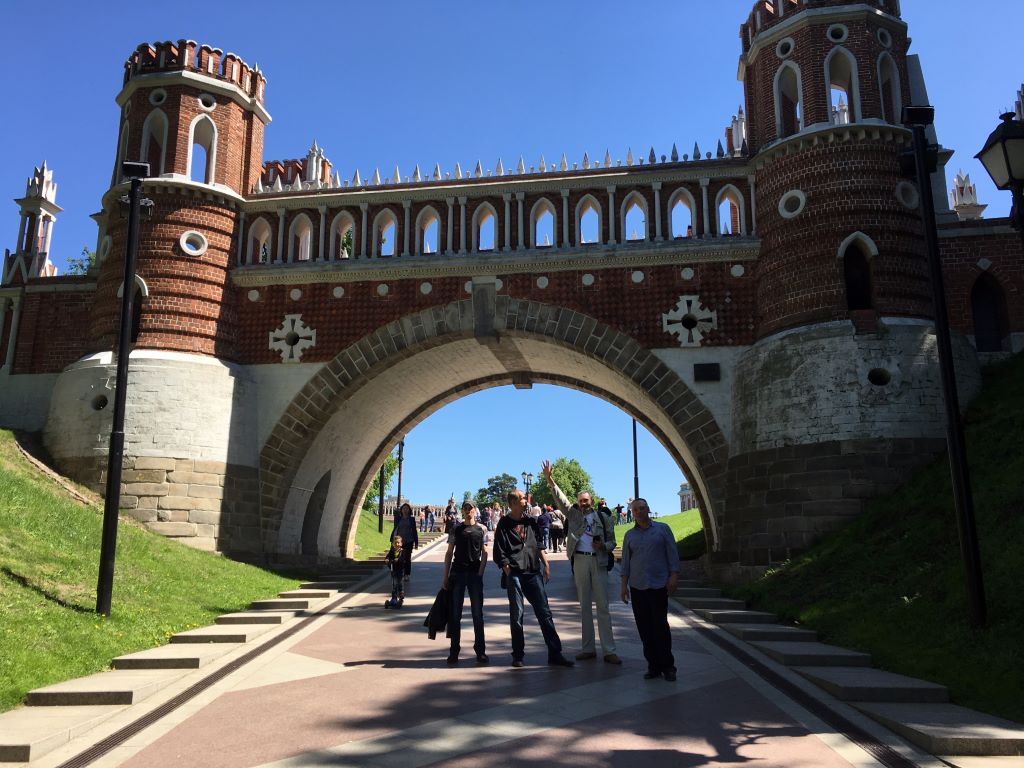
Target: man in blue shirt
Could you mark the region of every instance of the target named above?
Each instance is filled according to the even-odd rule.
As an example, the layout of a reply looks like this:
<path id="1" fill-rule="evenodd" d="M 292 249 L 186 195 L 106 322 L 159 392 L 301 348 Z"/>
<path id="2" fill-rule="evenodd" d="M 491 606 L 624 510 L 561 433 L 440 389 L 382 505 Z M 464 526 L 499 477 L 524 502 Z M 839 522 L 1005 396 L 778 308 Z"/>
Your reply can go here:
<path id="1" fill-rule="evenodd" d="M 631 504 L 635 526 L 625 534 L 622 547 L 620 598 L 631 605 L 649 668 L 643 678 L 650 679 L 663 676 L 666 681 L 676 681 L 676 669 L 671 648 L 671 636 L 667 617 L 668 595 L 674 593 L 678 582 L 680 563 L 674 537 L 668 525 L 651 520 L 649 505 L 645 499 L 637 498 Z"/>

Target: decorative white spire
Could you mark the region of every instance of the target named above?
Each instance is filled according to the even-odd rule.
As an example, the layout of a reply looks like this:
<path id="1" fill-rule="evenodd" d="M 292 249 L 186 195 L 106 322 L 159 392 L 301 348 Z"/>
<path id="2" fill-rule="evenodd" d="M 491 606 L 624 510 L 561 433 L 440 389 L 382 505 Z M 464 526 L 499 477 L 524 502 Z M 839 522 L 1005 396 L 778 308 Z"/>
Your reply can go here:
<path id="1" fill-rule="evenodd" d="M 422 181 L 422 178 L 419 165 L 416 163 L 414 170 L 413 177 L 413 181 L 418 183 Z"/>
<path id="2" fill-rule="evenodd" d="M 503 176 L 505 173 L 501 158 L 499 158 L 496 165 L 495 174 L 497 176 Z"/>
<path id="3" fill-rule="evenodd" d="M 609 151 L 606 147 L 606 152 L 604 157 L 604 161 L 603 163 L 604 167 L 611 167 L 612 163 L 612 158 Z"/>
<path id="4" fill-rule="evenodd" d="M 634 158 L 630 147 L 627 152 L 626 161 L 626 166 L 632 166 L 634 163 Z"/>
<path id="5" fill-rule="evenodd" d="M 975 185 L 971 183 L 970 175 L 965 175 L 961 169 L 956 175 L 951 193 L 952 206 L 961 221 L 975 220 L 981 218 L 983 212 L 987 206 L 979 204 Z"/>
<path id="6" fill-rule="evenodd" d="M 392 183 L 397 184 L 401 183 L 401 177 L 398 165 L 396 164 L 394 172 L 392 179 Z"/>
<path id="7" fill-rule="evenodd" d="M 441 175 L 441 171 L 439 163 L 435 163 L 435 168 L 432 175 L 433 180 L 441 180 L 442 176 Z"/>
<path id="8" fill-rule="evenodd" d="M 540 157 L 538 168 L 540 172 L 546 172 L 547 167 L 544 155 L 542 154 Z"/>
<path id="9" fill-rule="evenodd" d="M 374 173 L 371 181 L 374 186 L 379 186 L 381 183 L 381 177 L 379 172 L 379 168 L 375 167 Z"/>
<path id="10" fill-rule="evenodd" d="M 521 155 L 518 163 L 516 171 L 518 175 L 523 175 L 525 172 L 525 165 L 523 156 Z"/>
<path id="11" fill-rule="evenodd" d="M 651 146 L 648 158 L 648 164 L 653 165 L 657 162 L 657 158 L 653 146 Z"/>
<path id="12" fill-rule="evenodd" d="M 563 153 L 560 161 L 559 168 L 560 171 L 564 171 L 568 170 L 568 166 L 567 159 L 565 153 Z"/>
<path id="13" fill-rule="evenodd" d="M 673 143 L 670 158 L 672 162 L 679 162 L 679 155 L 676 143 Z"/>
<path id="14" fill-rule="evenodd" d="M 462 179 L 463 175 L 460 163 L 457 160 L 455 168 L 455 179 Z"/>
<path id="15" fill-rule="evenodd" d="M 478 158 L 474 171 L 474 176 L 478 178 L 483 177 L 483 170 L 481 161 Z"/>
<path id="16" fill-rule="evenodd" d="M 351 182 L 354 187 L 362 186 L 362 182 L 358 168 L 355 172 Z"/>
<path id="17" fill-rule="evenodd" d="M 583 169 L 590 169 L 590 162 L 588 153 L 585 150 L 582 161 L 582 165 Z"/>
<path id="18" fill-rule="evenodd" d="M 281 175 L 277 175 L 274 183 L 272 189 L 275 192 L 279 192 L 283 191 L 283 186 L 282 179 Z"/>
<path id="19" fill-rule="evenodd" d="M 700 150 L 696 141 L 694 145 L 693 156 L 694 160 L 700 160 L 701 156 Z"/>

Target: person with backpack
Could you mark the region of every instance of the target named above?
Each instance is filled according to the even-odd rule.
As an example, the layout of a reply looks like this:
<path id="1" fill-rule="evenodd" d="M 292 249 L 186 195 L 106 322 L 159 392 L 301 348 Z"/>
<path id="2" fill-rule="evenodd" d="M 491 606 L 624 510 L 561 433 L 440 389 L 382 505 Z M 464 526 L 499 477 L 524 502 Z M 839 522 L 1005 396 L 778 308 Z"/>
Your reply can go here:
<path id="1" fill-rule="evenodd" d="M 552 464 L 546 460 L 542 464 L 542 472 L 559 507 L 565 513 L 566 554 L 571 564 L 581 610 L 582 632 L 581 649 L 575 659 L 582 660 L 597 658 L 593 621 L 593 604 L 597 606 L 597 621 L 604 662 L 617 665 L 623 662 L 616 652 L 608 601 L 608 563 L 616 544 L 614 528 L 610 516 L 594 506 L 591 494 L 585 490 L 578 494 L 576 504 L 571 504 L 552 476 Z"/>
<path id="2" fill-rule="evenodd" d="M 553 508 L 549 505 L 545 506 L 551 520 L 551 532 L 550 536 L 551 542 L 551 549 L 554 553 L 558 553 L 564 538 L 564 530 L 565 516 L 560 510 Z"/>

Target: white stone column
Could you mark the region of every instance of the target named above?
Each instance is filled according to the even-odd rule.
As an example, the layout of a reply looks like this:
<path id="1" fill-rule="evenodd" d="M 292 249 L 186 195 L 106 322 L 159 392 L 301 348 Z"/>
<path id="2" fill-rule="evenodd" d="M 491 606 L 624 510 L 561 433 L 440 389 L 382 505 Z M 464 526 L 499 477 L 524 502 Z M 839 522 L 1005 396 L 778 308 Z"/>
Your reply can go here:
<path id="1" fill-rule="evenodd" d="M 16 242 L 16 252 L 24 249 L 24 241 L 27 224 L 27 214 L 21 213 L 20 220 L 18 238 Z"/>
<path id="2" fill-rule="evenodd" d="M 361 215 L 360 255 L 363 259 L 367 257 L 367 241 L 368 219 L 368 210 L 369 204 L 364 202 L 365 203 L 360 203 Z"/>
<path id="3" fill-rule="evenodd" d="M 710 223 L 709 200 L 709 190 L 710 178 L 701 178 L 700 182 L 702 190 L 703 214 L 703 225 L 704 229 L 702 237 L 706 238 L 710 236 Z"/>
<path id="4" fill-rule="evenodd" d="M 749 233 L 750 236 L 757 236 L 757 210 L 756 197 L 755 176 L 751 174 L 748 178 L 750 193 L 751 225 Z"/>
<path id="5" fill-rule="evenodd" d="M 325 252 L 326 236 L 326 219 L 327 205 L 322 205 L 318 207 L 320 215 L 319 242 L 319 247 L 318 260 L 323 261 L 327 260 L 329 258 L 329 254 Z"/>
<path id="6" fill-rule="evenodd" d="M 525 241 L 524 203 L 525 193 L 521 192 L 516 193 L 517 207 L 518 239 L 517 250 L 524 250 L 526 246 Z"/>
<path id="7" fill-rule="evenodd" d="M 446 253 L 451 254 L 453 250 L 454 226 L 454 208 L 455 198 L 450 197 L 445 199 L 448 207 L 447 226 L 447 240 Z"/>
<path id="8" fill-rule="evenodd" d="M 44 245 L 44 253 L 49 254 L 51 245 L 53 230 L 55 223 L 55 218 L 46 215 L 43 220 L 46 222 L 46 237 Z"/>
<path id="9" fill-rule="evenodd" d="M 459 254 L 466 254 L 466 210 L 467 196 L 460 196 L 458 200 L 460 207 L 460 222 L 459 245 Z"/>
<path id="10" fill-rule="evenodd" d="M 11 297 L 13 315 L 5 361 L 3 367 L 7 372 L 11 372 L 13 366 L 15 347 L 19 328 L 21 311 L 22 295 Z"/>
<path id="11" fill-rule="evenodd" d="M 655 219 L 655 240 L 660 242 L 664 240 L 662 228 L 662 212 L 661 197 L 660 193 L 662 188 L 662 182 L 658 181 L 651 184 L 654 191 Z"/>
<path id="12" fill-rule="evenodd" d="M 610 184 L 607 188 L 609 202 L 608 203 L 608 244 L 612 245 L 616 244 L 616 222 L 618 215 L 615 206 L 615 198 L 616 186 Z"/>
<path id="13" fill-rule="evenodd" d="M 563 203 L 562 208 L 562 240 L 561 247 L 568 247 L 570 242 L 569 231 L 569 197 L 570 191 L 564 188 L 561 193 Z"/>
<path id="14" fill-rule="evenodd" d="M 410 239 L 411 217 L 411 200 L 403 200 L 404 214 L 403 243 L 403 249 L 402 256 L 410 256 Z"/>
<path id="15" fill-rule="evenodd" d="M 504 234 L 503 251 L 510 251 L 511 222 L 510 220 L 511 210 L 511 203 L 512 193 L 503 193 L 504 207 Z"/>
<path id="16" fill-rule="evenodd" d="M 245 246 L 246 242 L 245 233 L 246 211 L 240 211 L 239 224 L 238 245 L 236 259 L 239 266 L 244 265 L 245 253 Z"/>
<path id="17" fill-rule="evenodd" d="M 284 208 L 277 208 L 277 255 L 273 262 L 279 265 L 284 259 Z"/>

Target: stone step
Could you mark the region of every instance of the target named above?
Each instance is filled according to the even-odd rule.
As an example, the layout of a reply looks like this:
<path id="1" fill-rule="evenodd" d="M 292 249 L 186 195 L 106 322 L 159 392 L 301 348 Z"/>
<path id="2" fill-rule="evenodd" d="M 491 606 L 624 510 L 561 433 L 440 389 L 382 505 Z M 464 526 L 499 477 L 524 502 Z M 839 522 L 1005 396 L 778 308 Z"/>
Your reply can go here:
<path id="1" fill-rule="evenodd" d="M 55 684 L 31 691 L 26 695 L 26 702 L 30 707 L 48 706 L 130 705 L 143 700 L 181 677 L 181 670 L 113 670 Z"/>
<path id="2" fill-rule="evenodd" d="M 678 601 L 692 610 L 697 611 L 703 609 L 738 610 L 743 610 L 747 607 L 745 601 L 716 597 L 683 597 Z"/>
<path id="3" fill-rule="evenodd" d="M 911 704 L 870 702 L 854 705 L 869 716 L 914 744 L 935 755 L 982 756 L 1024 756 L 1024 725 L 992 716 L 951 704 Z"/>
<path id="4" fill-rule="evenodd" d="M 813 642 L 818 638 L 815 631 L 787 625 L 775 624 L 737 624 L 727 623 L 722 625 L 723 629 L 738 638 L 746 642 L 761 641 L 780 641 Z"/>
<path id="5" fill-rule="evenodd" d="M 219 625 L 241 625 L 258 624 L 279 625 L 299 614 L 301 611 L 283 610 L 281 611 L 248 611 L 224 614 L 216 618 L 215 623 Z"/>
<path id="6" fill-rule="evenodd" d="M 311 604 L 318 601 L 306 598 L 304 599 L 297 599 L 276 598 L 272 599 L 257 600 L 250 603 L 249 610 L 292 610 L 301 611 L 309 608 Z"/>
<path id="7" fill-rule="evenodd" d="M 696 580 L 679 580 L 677 583 L 677 587 L 682 588 L 702 588 L 706 586 L 703 582 Z"/>
<path id="8" fill-rule="evenodd" d="M 741 624 L 772 624 L 777 622 L 777 616 L 771 613 L 748 610 L 732 610 L 700 609 L 695 612 L 706 620 L 718 624 L 736 623 Z"/>
<path id="9" fill-rule="evenodd" d="M 170 644 L 213 643 L 245 643 L 272 629 L 272 625 L 266 624 L 238 625 L 214 625 L 173 634 L 170 640 Z"/>
<path id="10" fill-rule="evenodd" d="M 198 669 L 224 655 L 231 649 L 225 644 L 180 644 L 166 645 L 116 657 L 112 662 L 113 669 Z"/>
<path id="11" fill-rule="evenodd" d="M 124 709 L 124 705 L 94 705 L 90 706 L 61 706 L 25 707 L 0 714 L 0 762 L 25 763 L 35 760 L 93 728 Z"/>
<path id="12" fill-rule="evenodd" d="M 685 597 L 702 598 L 714 598 L 721 597 L 721 589 L 698 587 L 680 587 L 675 591 L 674 595 L 679 598 Z"/>
<path id="13" fill-rule="evenodd" d="M 343 592 L 362 581 L 362 577 L 358 577 L 342 581 L 325 581 L 307 582 L 300 585 L 301 589 L 313 589 L 332 590 L 336 592 Z"/>
<path id="14" fill-rule="evenodd" d="M 840 700 L 852 702 L 917 703 L 944 703 L 948 701 L 948 691 L 944 686 L 872 668 L 854 667 L 826 667 L 794 666 L 795 671 Z"/>
<path id="15" fill-rule="evenodd" d="M 282 599 L 301 599 L 306 598 L 313 600 L 329 598 L 335 593 L 326 589 L 309 589 L 301 588 L 298 589 L 279 592 L 278 597 Z"/>
<path id="16" fill-rule="evenodd" d="M 836 646 L 815 642 L 785 641 L 752 641 L 752 645 L 780 663 L 790 666 L 829 666 L 852 667 L 868 667 L 871 663 L 870 655 Z"/>

